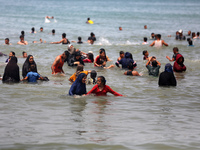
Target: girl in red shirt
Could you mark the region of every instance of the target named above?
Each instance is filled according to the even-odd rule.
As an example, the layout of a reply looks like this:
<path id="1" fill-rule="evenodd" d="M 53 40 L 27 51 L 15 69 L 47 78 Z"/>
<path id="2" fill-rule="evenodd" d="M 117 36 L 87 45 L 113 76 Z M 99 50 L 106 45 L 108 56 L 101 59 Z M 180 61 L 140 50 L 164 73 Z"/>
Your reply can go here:
<path id="1" fill-rule="evenodd" d="M 107 94 L 107 92 L 109 92 L 116 96 L 124 96 L 120 94 L 111 89 L 108 85 L 104 85 L 106 84 L 106 81 L 104 77 L 103 76 L 99 76 L 97 79 L 97 84 L 86 94 L 88 95 L 93 93 L 97 96 L 106 96 Z"/>

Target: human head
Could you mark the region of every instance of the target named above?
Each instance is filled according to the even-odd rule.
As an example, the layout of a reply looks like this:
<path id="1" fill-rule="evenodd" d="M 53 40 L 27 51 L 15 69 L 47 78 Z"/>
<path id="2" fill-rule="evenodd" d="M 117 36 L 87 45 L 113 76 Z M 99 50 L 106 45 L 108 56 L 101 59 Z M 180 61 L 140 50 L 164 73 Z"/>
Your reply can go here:
<path id="1" fill-rule="evenodd" d="M 9 46 L 9 38 L 5 38 L 5 44 L 8 44 Z"/>
<path id="2" fill-rule="evenodd" d="M 80 73 L 75 81 L 75 84 L 79 83 L 80 84 L 85 84 L 86 82 L 87 75 L 84 73 Z"/>
<path id="3" fill-rule="evenodd" d="M 157 33 L 156 38 L 160 40 L 161 39 L 161 35 L 159 33 L 158 35 Z"/>
<path id="4" fill-rule="evenodd" d="M 35 32 L 35 28 L 33 26 L 31 30 L 32 30 L 32 34 L 33 33 Z"/>
<path id="5" fill-rule="evenodd" d="M 63 33 L 62 36 L 62 38 L 66 38 L 66 33 Z"/>
<path id="6" fill-rule="evenodd" d="M 147 50 L 144 50 L 143 53 L 144 56 L 148 56 L 149 54 Z"/>
<path id="7" fill-rule="evenodd" d="M 24 35 L 21 35 L 20 38 L 21 41 L 24 41 Z"/>
<path id="8" fill-rule="evenodd" d="M 69 49 L 72 49 L 73 47 L 72 43 L 71 45 L 70 43 L 68 46 Z"/>
<path id="9" fill-rule="evenodd" d="M 147 29 L 147 25 L 144 25 L 144 29 Z"/>
<path id="10" fill-rule="evenodd" d="M 98 86 L 103 85 L 103 87 L 106 83 L 105 77 L 103 76 L 98 76 L 97 81 Z"/>
<path id="11" fill-rule="evenodd" d="M 152 65 L 153 67 L 157 67 L 157 61 L 155 59 L 153 62 L 152 60 Z"/>
<path id="12" fill-rule="evenodd" d="M 176 47 L 174 47 L 173 50 L 174 54 L 178 53 L 179 49 Z"/>
<path id="13" fill-rule="evenodd" d="M 94 61 L 94 57 L 93 53 L 88 53 L 87 55 L 88 59 L 89 59 L 93 62 Z"/>
<path id="14" fill-rule="evenodd" d="M 104 57 L 106 57 L 106 54 L 105 49 L 101 48 L 99 52 L 101 58 Z"/>
<path id="15" fill-rule="evenodd" d="M 93 79 L 95 79 L 97 75 L 97 72 L 94 70 L 92 70 L 90 74 L 90 77 Z"/>
<path id="16" fill-rule="evenodd" d="M 55 29 L 53 29 L 52 32 L 53 36 L 55 33 Z"/>
<path id="17" fill-rule="evenodd" d="M 23 58 L 27 58 L 27 54 L 24 50 L 22 53 Z"/>
<path id="18" fill-rule="evenodd" d="M 9 56 L 15 57 L 15 52 L 11 51 L 9 54 Z"/>
<path id="19" fill-rule="evenodd" d="M 78 40 L 81 41 L 83 39 L 80 37 L 78 37 Z"/>
<path id="20" fill-rule="evenodd" d="M 196 36 L 194 31 L 193 33 L 192 31 L 192 38 L 194 38 Z"/>
<path id="21" fill-rule="evenodd" d="M 169 63 L 168 62 L 165 66 L 165 72 L 172 72 L 173 73 L 172 65 Z"/>
<path id="22" fill-rule="evenodd" d="M 197 35 L 198 37 L 200 33 L 198 32 L 197 31 Z"/>
<path id="23" fill-rule="evenodd" d="M 81 54 L 80 51 L 76 51 L 78 52 L 75 52 L 75 59 L 78 60 L 81 58 Z"/>
<path id="24" fill-rule="evenodd" d="M 33 64 L 34 63 L 34 59 L 32 55 L 30 55 L 27 57 L 30 64 Z"/>
<path id="25" fill-rule="evenodd" d="M 43 27 L 40 27 L 40 32 L 43 32 Z"/>
<path id="26" fill-rule="evenodd" d="M 78 65 L 76 71 L 76 72 L 80 72 L 83 71 L 84 67 L 83 65 Z"/>
<path id="27" fill-rule="evenodd" d="M 17 57 L 14 56 L 10 56 L 9 58 L 9 60 L 10 58 L 9 63 L 17 63 L 18 62 Z"/>
<path id="28" fill-rule="evenodd" d="M 122 29 L 122 27 L 119 27 L 120 32 Z"/>
<path id="29" fill-rule="evenodd" d="M 64 60 L 68 57 L 67 53 L 68 52 L 64 51 L 61 56 Z"/>
<path id="30" fill-rule="evenodd" d="M 144 37 L 144 42 L 147 42 L 147 37 Z"/>
<path id="31" fill-rule="evenodd" d="M 151 37 L 154 38 L 155 34 L 153 33 L 151 33 Z"/>
<path id="32" fill-rule="evenodd" d="M 21 31 L 21 35 L 23 35 L 24 37 L 25 33 L 24 31 L 23 31 Z"/>
<path id="33" fill-rule="evenodd" d="M 189 29 L 188 33 L 189 37 L 191 35 L 191 31 Z"/>
<path id="34" fill-rule="evenodd" d="M 119 54 L 121 58 L 124 58 L 124 51 L 120 51 Z"/>
<path id="35" fill-rule="evenodd" d="M 88 22 L 90 19 L 91 18 L 87 18 Z"/>
<path id="36" fill-rule="evenodd" d="M 90 34 L 92 38 L 94 35 L 94 33 L 92 32 Z"/>
<path id="37" fill-rule="evenodd" d="M 30 69 L 29 67 L 30 71 L 34 71 L 36 67 L 35 64 L 30 65 Z"/>

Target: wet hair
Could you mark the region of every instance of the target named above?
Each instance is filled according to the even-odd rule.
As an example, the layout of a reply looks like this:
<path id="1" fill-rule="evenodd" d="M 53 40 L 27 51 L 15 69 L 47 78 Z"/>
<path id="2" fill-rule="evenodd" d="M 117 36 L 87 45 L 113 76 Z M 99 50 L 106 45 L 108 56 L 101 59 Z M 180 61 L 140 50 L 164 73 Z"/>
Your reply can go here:
<path id="1" fill-rule="evenodd" d="M 159 34 L 155 35 L 157 36 L 157 38 L 161 39 L 161 35 Z"/>
<path id="2" fill-rule="evenodd" d="M 30 69 L 29 67 L 30 71 L 35 71 L 35 67 L 36 68 L 35 64 L 30 65 Z"/>
<path id="3" fill-rule="evenodd" d="M 91 18 L 87 18 L 88 22 L 90 19 Z"/>
<path id="4" fill-rule="evenodd" d="M 9 41 L 9 38 L 6 38 L 4 39 Z"/>
<path id="5" fill-rule="evenodd" d="M 78 52 L 75 52 L 75 58 L 77 56 L 81 56 L 81 55 L 80 51 L 76 51 Z"/>
<path id="6" fill-rule="evenodd" d="M 20 39 L 25 37 L 23 36 L 25 35 L 20 35 L 19 39 L 20 37 Z"/>
<path id="7" fill-rule="evenodd" d="M 34 33 L 35 29 L 33 26 L 31 30 L 32 30 L 32 33 Z"/>
<path id="8" fill-rule="evenodd" d="M 94 33 L 92 32 L 90 34 L 92 38 L 94 35 Z"/>
<path id="9" fill-rule="evenodd" d="M 151 33 L 152 36 L 154 33 Z"/>
<path id="10" fill-rule="evenodd" d="M 100 77 L 101 83 L 103 83 L 104 86 L 106 83 L 105 77 L 103 76 L 98 76 L 99 79 Z"/>
<path id="11" fill-rule="evenodd" d="M 66 33 L 63 33 L 62 36 L 64 38 L 66 38 Z"/>
<path id="12" fill-rule="evenodd" d="M 127 67 L 129 70 L 133 70 L 134 68 L 133 63 L 129 63 Z"/>
<path id="13" fill-rule="evenodd" d="M 119 54 L 124 54 L 124 51 L 120 51 Z"/>
<path id="14" fill-rule="evenodd" d="M 24 37 L 25 33 L 24 31 L 23 31 L 21 31 L 21 35 L 23 35 Z"/>
<path id="15" fill-rule="evenodd" d="M 173 50 L 174 51 L 178 52 L 180 50 L 176 47 L 174 47 Z"/>
<path id="16" fill-rule="evenodd" d="M 11 51 L 12 55 L 16 56 L 15 55 L 15 52 Z"/>
<path id="17" fill-rule="evenodd" d="M 94 59 L 94 55 L 91 53 L 86 54 L 88 55 L 88 59 L 90 59 L 93 63 Z"/>
<path id="18" fill-rule="evenodd" d="M 155 59 L 153 62 L 152 60 L 152 65 L 153 67 L 157 67 L 157 61 Z"/>
<path id="19" fill-rule="evenodd" d="M 198 32 L 197 31 L 197 35 L 198 37 L 200 33 Z"/>
<path id="20" fill-rule="evenodd" d="M 78 37 L 78 40 L 81 41 L 83 39 L 80 37 Z"/>
<path id="21" fill-rule="evenodd" d="M 65 62 L 67 62 L 69 57 L 70 52 L 69 54 L 68 50 L 64 51 L 64 52 L 67 57 L 64 61 Z"/>
<path id="22" fill-rule="evenodd" d="M 144 50 L 143 53 L 144 56 L 147 52 L 147 50 Z"/>
<path id="23" fill-rule="evenodd" d="M 40 29 L 43 29 L 43 27 L 40 27 Z"/>
<path id="24" fill-rule="evenodd" d="M 105 58 L 107 62 L 107 59 L 105 49 L 101 48 L 99 52 L 99 54 L 102 54 L 104 51 L 105 54 Z"/>
<path id="25" fill-rule="evenodd" d="M 147 37 L 144 37 L 144 41 L 147 42 Z"/>
<path id="26" fill-rule="evenodd" d="M 52 33 L 55 33 L 55 29 L 54 30 L 53 28 Z"/>

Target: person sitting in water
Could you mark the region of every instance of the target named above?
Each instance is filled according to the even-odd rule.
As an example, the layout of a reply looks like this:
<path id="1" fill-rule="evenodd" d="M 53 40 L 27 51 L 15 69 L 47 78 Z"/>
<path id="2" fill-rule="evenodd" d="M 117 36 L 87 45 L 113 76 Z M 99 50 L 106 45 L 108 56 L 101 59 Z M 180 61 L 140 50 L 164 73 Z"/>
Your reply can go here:
<path id="1" fill-rule="evenodd" d="M 155 36 L 156 38 L 157 39 L 148 46 L 162 47 L 163 45 L 168 46 L 167 42 L 166 44 L 164 40 L 161 40 L 161 36 L 162 35 L 158 34 Z"/>
<path id="2" fill-rule="evenodd" d="M 159 70 L 161 65 L 160 62 L 155 59 L 155 57 L 151 57 L 146 64 L 146 68 L 148 69 L 149 75 L 156 76 L 160 75 L 159 74 Z M 150 64 L 151 62 L 152 60 L 152 64 Z"/>
<path id="3" fill-rule="evenodd" d="M 117 67 L 118 67 L 120 68 L 119 64 L 123 65 L 122 66 L 122 69 L 127 69 L 129 63 L 133 63 L 133 66 L 136 67 L 137 66 L 136 61 L 133 60 L 132 55 L 131 53 L 127 52 L 125 53 L 125 57 L 115 63 Z"/>
<path id="4" fill-rule="evenodd" d="M 92 31 L 89 38 L 88 36 L 88 41 L 87 42 L 91 44 L 95 43 L 93 42 L 96 41 L 96 38 L 94 33 Z"/>
<path id="5" fill-rule="evenodd" d="M 5 44 L 3 45 L 13 45 L 9 42 L 9 38 L 5 38 Z"/>
<path id="6" fill-rule="evenodd" d="M 92 70 L 90 74 L 90 78 L 87 79 L 87 84 L 96 84 L 97 83 L 96 80 L 97 72 L 94 70 Z"/>
<path id="7" fill-rule="evenodd" d="M 120 61 L 123 57 L 124 59 L 124 51 L 120 51 L 119 54 L 120 55 L 117 60 L 118 61 Z"/>
<path id="8" fill-rule="evenodd" d="M 72 43 L 83 44 L 82 39 L 81 37 L 78 37 L 78 41 L 77 42 L 75 41 L 71 41 Z"/>
<path id="9" fill-rule="evenodd" d="M 36 32 L 34 27 L 33 26 L 30 33 L 38 33 Z"/>
<path id="10" fill-rule="evenodd" d="M 24 50 L 22 53 L 22 57 L 25 58 L 27 58 L 28 57 L 26 52 Z"/>
<path id="11" fill-rule="evenodd" d="M 61 55 L 57 56 L 53 63 L 51 67 L 52 71 L 52 75 L 53 73 L 54 75 L 60 73 L 60 74 L 64 74 L 64 72 L 62 68 L 64 64 L 65 58 L 66 60 L 69 55 L 69 53 L 70 52 L 66 51 Z"/>
<path id="12" fill-rule="evenodd" d="M 80 51 L 79 51 L 75 52 L 75 53 L 74 57 L 69 60 L 68 62 L 68 66 L 69 66 L 73 67 L 81 64 L 84 65 L 84 63 L 81 57 L 81 55 Z"/>
<path id="13" fill-rule="evenodd" d="M 190 46 L 194 47 L 193 42 L 191 39 L 192 38 L 187 38 L 188 44 L 188 46 Z"/>
<path id="14" fill-rule="evenodd" d="M 177 53 L 178 55 L 179 53 L 179 49 L 176 47 L 174 47 L 173 50 L 174 55 L 173 55 L 171 60 L 169 56 L 166 56 L 167 59 L 172 62 L 176 60 Z"/>
<path id="15" fill-rule="evenodd" d="M 146 38 L 145 36 L 143 40 L 145 41 L 141 44 L 144 45 L 148 44 L 147 40 L 147 36 Z"/>
<path id="16" fill-rule="evenodd" d="M 151 33 L 151 35 L 150 39 L 152 40 L 156 40 L 155 35 L 154 33 Z"/>
<path id="17" fill-rule="evenodd" d="M 173 70 L 176 72 L 181 72 L 186 71 L 186 66 L 182 63 L 184 63 L 184 58 L 181 54 L 177 54 L 176 59 L 175 63 L 174 61 Z"/>
<path id="18" fill-rule="evenodd" d="M 84 66 L 82 65 L 78 65 L 76 71 L 69 79 L 70 82 L 73 83 L 75 81 L 79 74 L 84 73 L 87 75 L 88 75 L 88 73 L 92 72 L 90 70 L 88 71 L 84 70 Z"/>
<path id="19" fill-rule="evenodd" d="M 85 23 L 89 24 L 93 24 L 93 22 L 94 21 L 90 20 L 90 18 L 87 18 L 87 22 Z"/>
<path id="20" fill-rule="evenodd" d="M 24 41 L 24 36 L 22 35 L 18 38 L 20 38 L 20 41 L 16 44 L 23 45 L 28 45 L 28 42 L 26 41 Z"/>
<path id="21" fill-rule="evenodd" d="M 15 57 L 15 52 L 11 51 L 9 54 L 9 58 L 6 59 L 5 63 L 8 63 L 10 61 L 11 57 Z"/>
<path id="22" fill-rule="evenodd" d="M 43 27 L 40 27 L 40 32 L 43 32 Z"/>
<path id="23" fill-rule="evenodd" d="M 43 80 L 43 77 L 41 76 L 36 72 L 35 71 L 35 67 L 37 67 L 33 64 L 32 64 L 29 69 L 29 71 L 24 79 L 23 79 L 20 81 L 28 80 L 28 82 L 35 83 L 38 81 L 36 80 Z"/>
<path id="24" fill-rule="evenodd" d="M 2 82 L 5 83 L 18 83 L 20 80 L 19 70 L 19 66 L 17 64 L 17 58 L 12 56 L 11 57 L 11 58 L 9 62 L 6 66 L 4 72 Z"/>
<path id="25" fill-rule="evenodd" d="M 120 94 L 111 89 L 107 84 L 106 86 L 106 81 L 104 76 L 99 76 L 97 79 L 97 83 L 87 94 L 87 95 L 94 94 L 97 96 L 107 96 L 108 91 L 110 93 L 111 93 L 116 96 L 124 96 Z"/>
<path id="26" fill-rule="evenodd" d="M 165 65 L 165 71 L 160 74 L 158 84 L 160 86 L 176 86 L 177 84 L 176 79 L 173 72 L 172 65 L 169 63 Z"/>
<path id="27" fill-rule="evenodd" d="M 62 36 L 62 40 L 57 42 L 52 42 L 49 44 L 61 44 L 59 43 L 66 44 L 70 44 L 70 42 L 66 37 L 66 33 L 63 33 Z"/>
<path id="28" fill-rule="evenodd" d="M 107 56 L 106 55 L 105 49 L 101 48 L 99 52 L 99 53 L 98 57 L 97 55 L 94 62 L 94 66 L 97 67 L 102 67 L 103 61 L 108 62 L 106 61 L 110 61 L 109 57 Z"/>
<path id="29" fill-rule="evenodd" d="M 86 53 L 87 57 L 88 58 L 83 59 L 83 62 L 86 63 L 93 63 L 94 61 L 94 57 L 93 53 L 89 52 L 87 55 Z"/>
<path id="30" fill-rule="evenodd" d="M 70 96 L 79 95 L 80 95 L 80 96 L 85 94 L 87 93 L 86 88 L 86 83 L 87 75 L 84 73 L 80 73 L 82 74 L 79 74 L 77 78 L 70 88 L 69 93 Z"/>
<path id="31" fill-rule="evenodd" d="M 143 52 L 144 58 L 143 56 L 143 60 L 148 60 L 149 54 L 147 50 L 144 50 Z"/>
<path id="32" fill-rule="evenodd" d="M 136 76 L 140 76 L 140 75 L 137 71 L 133 71 L 134 69 L 133 63 L 129 63 L 128 65 L 128 69 L 130 70 L 124 72 L 124 75 Z"/>

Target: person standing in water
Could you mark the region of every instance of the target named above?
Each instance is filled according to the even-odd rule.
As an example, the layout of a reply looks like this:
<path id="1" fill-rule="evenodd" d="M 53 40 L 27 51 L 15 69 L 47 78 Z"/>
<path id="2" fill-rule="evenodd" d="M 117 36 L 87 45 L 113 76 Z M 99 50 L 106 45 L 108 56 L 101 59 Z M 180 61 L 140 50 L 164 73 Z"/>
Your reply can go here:
<path id="1" fill-rule="evenodd" d="M 107 96 L 108 91 L 110 93 L 111 93 L 116 96 L 124 96 L 120 94 L 111 89 L 107 84 L 106 86 L 106 81 L 104 76 L 99 76 L 97 79 L 97 83 L 87 94 L 87 95 L 94 94 L 97 96 Z"/>
<path id="2" fill-rule="evenodd" d="M 66 44 L 70 44 L 70 42 L 66 37 L 66 33 L 63 33 L 62 36 L 62 40 L 57 42 L 52 42 L 49 44 L 61 44 L 59 43 Z"/>
<path id="3" fill-rule="evenodd" d="M 62 73 L 64 74 L 64 72 L 62 68 L 64 64 L 65 58 L 66 60 L 69 55 L 69 53 L 70 52 L 66 51 L 61 55 L 57 56 L 53 63 L 51 67 L 52 71 L 52 75 L 53 73 L 54 75 L 58 73 L 59 73 L 63 74 Z"/>
<path id="4" fill-rule="evenodd" d="M 168 46 L 167 42 L 166 44 L 164 40 L 161 40 L 161 36 L 162 35 L 158 34 L 155 36 L 156 38 L 157 39 L 148 46 L 160 47 L 164 46 L 162 45 Z"/>
<path id="5" fill-rule="evenodd" d="M 171 60 L 169 56 L 166 56 L 167 59 L 171 62 L 175 61 L 176 59 L 176 57 L 179 53 L 179 49 L 176 47 L 174 47 L 173 50 L 174 55 L 173 55 Z"/>
<path id="6" fill-rule="evenodd" d="M 22 35 L 18 38 L 20 38 L 20 41 L 16 44 L 23 45 L 28 45 L 28 42 L 26 41 L 24 41 L 24 36 Z"/>

